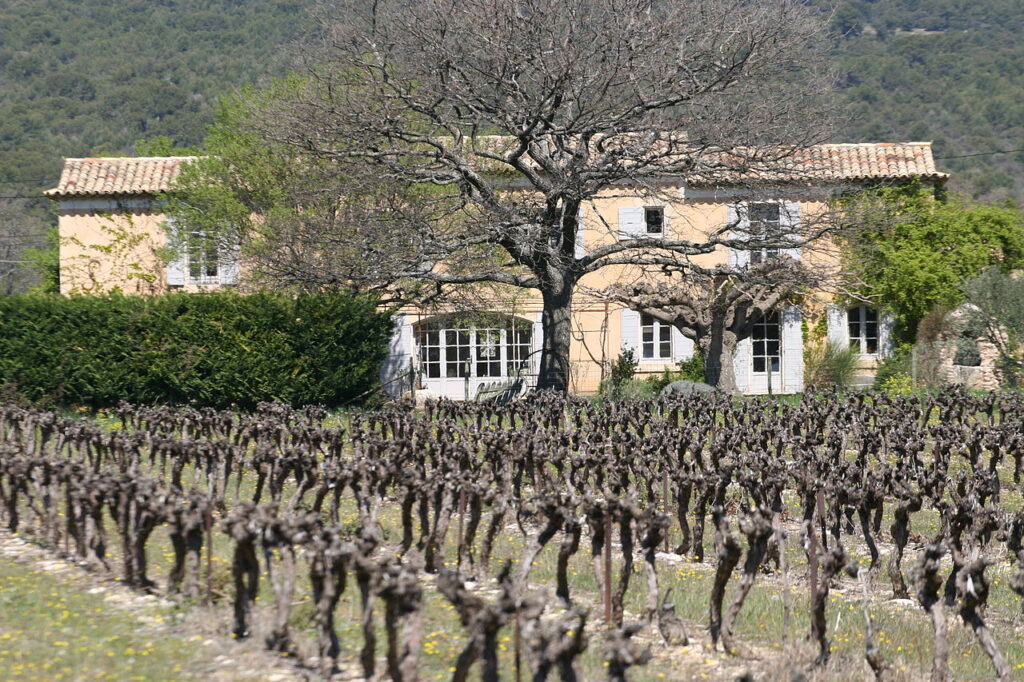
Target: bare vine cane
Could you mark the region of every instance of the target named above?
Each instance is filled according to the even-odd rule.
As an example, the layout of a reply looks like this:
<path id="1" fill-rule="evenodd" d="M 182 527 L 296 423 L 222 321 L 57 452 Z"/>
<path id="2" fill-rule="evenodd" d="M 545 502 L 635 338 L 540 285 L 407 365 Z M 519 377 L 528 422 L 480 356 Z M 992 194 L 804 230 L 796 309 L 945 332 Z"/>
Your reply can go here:
<path id="1" fill-rule="evenodd" d="M 746 537 L 748 546 L 741 579 L 735 595 L 722 623 L 721 637 L 724 649 L 730 653 L 735 653 L 735 644 L 733 638 L 733 627 L 745 600 L 753 586 L 766 553 L 773 531 L 771 510 L 762 508 L 741 519 L 739 524 L 740 530 Z"/>
<path id="2" fill-rule="evenodd" d="M 885 661 L 880 648 L 876 644 L 874 627 L 869 608 L 870 598 L 867 581 L 868 570 L 862 568 L 856 571 L 856 576 L 860 584 L 862 595 L 862 609 L 865 622 L 865 658 L 873 672 L 877 682 L 882 682 L 886 673 L 892 670 L 891 666 Z"/>
<path id="3" fill-rule="evenodd" d="M 525 637 L 532 661 L 534 670 L 533 682 L 545 682 L 554 669 L 562 682 L 576 682 L 581 678 L 573 663 L 588 646 L 588 638 L 585 632 L 587 617 L 587 611 L 577 608 L 573 608 L 556 618 L 546 619 L 541 618 L 542 611 L 531 617 L 524 615 L 526 622 L 524 629 L 526 633 Z"/>
<path id="4" fill-rule="evenodd" d="M 731 529 L 723 507 L 717 506 L 712 510 L 712 518 L 715 525 L 715 541 L 717 564 L 710 596 L 709 619 L 709 625 L 712 647 L 716 646 L 720 638 L 722 626 L 722 604 L 729 579 L 742 554 L 740 545 Z"/>
<path id="5" fill-rule="evenodd" d="M 986 606 L 989 593 L 989 584 L 984 572 L 991 563 L 990 559 L 981 556 L 976 548 L 970 557 L 964 561 L 957 577 L 957 595 L 959 602 L 959 615 L 966 625 L 969 625 L 983 650 L 990 659 L 1000 682 L 1008 682 L 1011 678 L 1011 672 L 1008 662 L 998 646 L 992 633 L 986 624 L 979 611 Z"/>
<path id="6" fill-rule="evenodd" d="M 645 665 L 653 657 L 650 648 L 639 643 L 632 638 L 644 627 L 640 624 L 632 624 L 622 627 L 614 628 L 606 633 L 605 637 L 606 659 L 608 666 L 608 681 L 613 682 L 627 682 L 626 672 L 631 667 Z"/>

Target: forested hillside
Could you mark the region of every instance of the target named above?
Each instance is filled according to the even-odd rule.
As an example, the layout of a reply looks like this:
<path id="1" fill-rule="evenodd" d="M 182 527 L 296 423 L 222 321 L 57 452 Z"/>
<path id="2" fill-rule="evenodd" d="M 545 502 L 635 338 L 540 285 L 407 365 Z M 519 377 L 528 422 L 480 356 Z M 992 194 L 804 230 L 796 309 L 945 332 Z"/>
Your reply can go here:
<path id="1" fill-rule="evenodd" d="M 954 173 L 953 187 L 983 199 L 1024 198 L 1024 152 L 993 154 L 995 150 L 1024 150 L 1024 43 L 1019 38 L 1024 25 L 1024 7 L 1019 0 L 845 0 L 836 10 L 832 26 L 840 37 L 836 39 L 836 66 L 840 75 L 841 95 L 849 115 L 844 137 L 851 140 L 934 140 L 940 167 Z"/>
<path id="2" fill-rule="evenodd" d="M 309 20 L 306 10 L 313 0 L 11 0 L 0 3 L 0 214 L 0 260 L 15 260 L 23 247 L 40 243 L 49 201 L 26 199 L 55 184 L 63 157 L 102 154 L 131 154 L 135 140 L 166 136 L 179 145 L 199 145 L 221 94 L 282 71 L 281 47 L 299 35 Z M 17 263 L 0 263 L 0 293 L 19 283 Z"/>
<path id="3" fill-rule="evenodd" d="M 0 197 L 0 261 L 14 259 L 25 244 L 38 242 L 46 221 L 41 216 L 48 202 L 24 200 L 55 182 L 63 157 L 96 154 L 131 154 L 136 140 L 165 136 L 182 147 L 200 143 L 220 94 L 283 72 L 282 48 L 301 34 L 310 21 L 306 12 L 315 0 L 12 0 L 0 3 Z M 1024 152 L 992 156 L 991 151 L 1024 149 L 1024 42 L 1019 40 L 1024 14 L 1019 0 L 841 0 L 832 20 L 835 60 L 845 110 L 850 116 L 836 136 L 847 141 L 934 139 L 941 166 L 955 173 L 955 187 L 983 199 L 1024 198 Z M 0 293 L 12 281 L 4 272 L 16 266 L 0 263 Z"/>

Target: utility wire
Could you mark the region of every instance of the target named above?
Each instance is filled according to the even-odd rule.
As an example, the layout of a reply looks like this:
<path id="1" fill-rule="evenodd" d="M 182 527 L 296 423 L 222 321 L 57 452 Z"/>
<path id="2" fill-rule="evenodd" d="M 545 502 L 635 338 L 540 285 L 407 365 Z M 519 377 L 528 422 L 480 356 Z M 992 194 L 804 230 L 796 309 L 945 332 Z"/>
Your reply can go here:
<path id="1" fill-rule="evenodd" d="M 1000 150 L 968 154 L 939 157 L 934 158 L 936 161 L 943 160 L 955 159 L 1006 154 L 1020 153 L 1024 152 L 1024 149 L 1018 149 L 1014 150 Z"/>

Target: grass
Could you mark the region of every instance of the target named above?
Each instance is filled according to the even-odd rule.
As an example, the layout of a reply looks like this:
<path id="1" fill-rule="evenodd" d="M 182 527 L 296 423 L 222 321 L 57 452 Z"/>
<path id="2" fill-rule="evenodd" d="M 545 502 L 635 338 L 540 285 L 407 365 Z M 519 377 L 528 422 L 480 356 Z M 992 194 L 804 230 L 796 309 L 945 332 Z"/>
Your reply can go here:
<path id="1" fill-rule="evenodd" d="M 202 650 L 194 639 L 182 634 L 169 635 L 163 629 L 149 627 L 133 614 L 120 609 L 113 609 L 102 595 L 80 590 L 74 578 L 62 577 L 0 557 L 0 679 L 41 680 L 173 680 L 204 679 Z M 168 610 L 155 607 L 146 614 L 153 619 L 170 619 Z"/>

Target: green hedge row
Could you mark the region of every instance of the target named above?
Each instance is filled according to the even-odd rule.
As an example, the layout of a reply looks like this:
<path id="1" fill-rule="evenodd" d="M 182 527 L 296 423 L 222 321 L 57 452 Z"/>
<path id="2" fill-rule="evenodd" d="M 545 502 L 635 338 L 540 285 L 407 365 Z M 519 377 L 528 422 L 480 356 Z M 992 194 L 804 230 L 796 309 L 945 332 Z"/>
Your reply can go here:
<path id="1" fill-rule="evenodd" d="M 177 294 L 155 297 L 65 297 L 37 295 L 0 297 L 0 382 L 8 394 L 37 403 L 71 406 L 111 407 L 123 400 L 139 403 L 251 408 L 260 401 L 337 406 L 358 398 L 376 385 L 394 325 L 388 315 L 378 312 L 373 299 L 337 294 L 290 296 L 267 293 L 249 295 L 217 294 Z"/>

